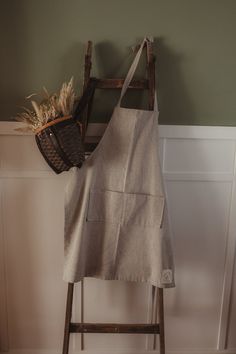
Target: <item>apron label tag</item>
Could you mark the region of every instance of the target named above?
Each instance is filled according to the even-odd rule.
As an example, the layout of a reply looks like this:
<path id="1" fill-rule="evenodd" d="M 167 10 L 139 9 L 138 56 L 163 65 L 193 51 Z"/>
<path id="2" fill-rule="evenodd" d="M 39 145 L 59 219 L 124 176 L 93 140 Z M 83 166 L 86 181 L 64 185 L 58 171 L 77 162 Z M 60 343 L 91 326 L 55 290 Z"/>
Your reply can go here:
<path id="1" fill-rule="evenodd" d="M 172 271 L 171 269 L 167 269 L 163 270 L 162 274 L 161 281 L 163 284 L 168 284 L 172 283 L 173 280 Z"/>

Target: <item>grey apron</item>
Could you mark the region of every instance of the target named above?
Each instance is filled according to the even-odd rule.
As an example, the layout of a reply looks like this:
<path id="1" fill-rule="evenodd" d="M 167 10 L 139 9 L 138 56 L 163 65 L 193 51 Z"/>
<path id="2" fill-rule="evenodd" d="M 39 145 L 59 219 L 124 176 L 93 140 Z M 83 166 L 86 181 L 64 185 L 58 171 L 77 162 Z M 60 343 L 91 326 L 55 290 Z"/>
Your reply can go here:
<path id="1" fill-rule="evenodd" d="M 174 287 L 174 281 L 172 251 L 168 231 L 167 211 L 158 154 L 158 113 L 156 97 L 154 111 L 125 108 L 121 106 L 121 101 L 131 81 L 138 63 L 145 41 L 144 40 L 126 77 L 119 101 L 113 112 L 104 134 L 96 148 L 85 161 L 81 169 L 72 168 L 65 194 L 65 220 L 64 265 L 63 280 L 70 282 L 78 282 L 84 277 L 93 277 L 102 279 L 147 282 L 158 287 Z"/>

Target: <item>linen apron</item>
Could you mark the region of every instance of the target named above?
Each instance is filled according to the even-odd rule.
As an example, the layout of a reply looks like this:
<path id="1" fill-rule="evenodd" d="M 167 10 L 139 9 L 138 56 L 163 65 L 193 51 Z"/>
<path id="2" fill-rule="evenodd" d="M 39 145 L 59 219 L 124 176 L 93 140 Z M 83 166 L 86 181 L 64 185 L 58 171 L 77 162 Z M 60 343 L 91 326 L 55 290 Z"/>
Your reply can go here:
<path id="1" fill-rule="evenodd" d="M 168 231 L 167 211 L 158 153 L 158 111 L 156 97 L 154 111 L 127 108 L 121 107 L 121 101 L 132 79 L 144 46 L 146 39 L 144 39 L 124 82 L 119 101 L 113 112 L 104 134 L 96 148 L 86 160 L 80 169 L 75 167 L 71 169 L 71 173 L 65 194 L 65 220 L 64 263 L 63 280 L 71 283 L 80 281 L 83 277 L 92 277 L 109 280 L 120 280 L 142 282 L 147 282 L 158 287 L 174 287 L 174 278 L 172 252 Z"/>

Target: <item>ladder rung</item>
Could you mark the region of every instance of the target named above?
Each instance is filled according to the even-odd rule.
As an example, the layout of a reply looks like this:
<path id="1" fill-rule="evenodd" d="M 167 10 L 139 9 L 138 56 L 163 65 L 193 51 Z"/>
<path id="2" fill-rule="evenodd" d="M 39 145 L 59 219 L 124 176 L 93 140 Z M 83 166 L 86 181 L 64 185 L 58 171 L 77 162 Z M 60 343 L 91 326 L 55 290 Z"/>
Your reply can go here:
<path id="1" fill-rule="evenodd" d="M 121 333 L 152 334 L 158 334 L 160 333 L 159 328 L 159 324 L 123 324 L 105 323 L 99 324 L 101 323 L 70 323 L 70 333 Z"/>
<path id="2" fill-rule="evenodd" d="M 96 79 L 96 87 L 102 89 L 121 89 L 124 83 L 124 79 Z M 129 88 L 136 89 L 148 89 L 149 87 L 149 83 L 147 79 L 141 79 L 139 80 L 132 80 L 129 86 Z"/>

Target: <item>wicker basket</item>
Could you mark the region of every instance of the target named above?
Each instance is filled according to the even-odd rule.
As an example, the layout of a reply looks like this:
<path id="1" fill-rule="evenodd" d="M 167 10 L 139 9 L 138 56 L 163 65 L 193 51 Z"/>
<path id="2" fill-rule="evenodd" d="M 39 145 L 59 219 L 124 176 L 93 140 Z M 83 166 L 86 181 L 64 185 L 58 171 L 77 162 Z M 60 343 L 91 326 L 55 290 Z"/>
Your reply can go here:
<path id="1" fill-rule="evenodd" d="M 94 93 L 96 83 L 96 79 L 91 78 L 85 91 L 79 101 L 73 116 L 67 116 L 58 118 L 51 121 L 36 131 L 35 138 L 39 149 L 49 166 L 58 174 L 64 171 L 68 171 L 72 166 L 81 167 L 85 158 L 85 149 L 84 149 L 82 129 L 83 124 L 79 121 L 82 115 L 84 109 L 92 98 Z"/>
<path id="2" fill-rule="evenodd" d="M 85 158 L 85 154 L 84 147 L 82 140 L 82 127 L 81 123 L 76 120 L 71 117 L 73 116 L 69 116 L 65 117 L 59 118 L 48 123 L 37 131 L 35 137 L 37 144 L 39 149 L 46 161 L 53 170 L 58 174 L 64 171 L 69 170 L 73 166 L 81 167 L 83 162 Z"/>

